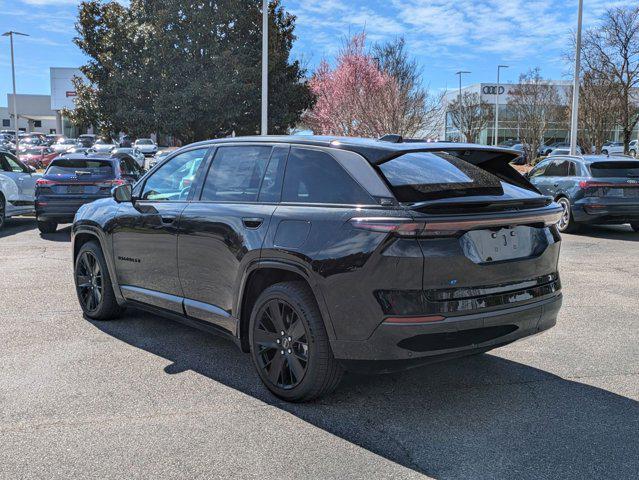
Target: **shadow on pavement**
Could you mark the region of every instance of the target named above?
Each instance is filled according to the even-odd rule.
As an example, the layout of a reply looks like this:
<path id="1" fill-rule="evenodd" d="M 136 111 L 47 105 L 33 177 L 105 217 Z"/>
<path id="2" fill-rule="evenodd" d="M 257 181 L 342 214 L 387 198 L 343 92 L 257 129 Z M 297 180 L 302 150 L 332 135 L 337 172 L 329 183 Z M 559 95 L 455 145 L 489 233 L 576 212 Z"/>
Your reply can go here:
<path id="1" fill-rule="evenodd" d="M 59 227 L 57 231 L 53 233 L 48 234 L 40 233 L 40 237 L 44 240 L 58 242 L 70 242 L 71 238 L 71 225 L 63 227 Z"/>
<path id="2" fill-rule="evenodd" d="M 639 241 L 639 233 L 633 231 L 630 225 L 581 225 L 578 232 L 572 235 L 579 237 L 586 237 L 606 239 L 612 239 L 630 241 Z"/>
<path id="3" fill-rule="evenodd" d="M 5 223 L 2 229 L 0 229 L 0 238 L 4 238 L 24 232 L 37 228 L 37 224 L 34 217 L 14 217 L 5 219 Z"/>
<path id="4" fill-rule="evenodd" d="M 174 362 L 164 369 L 168 375 L 191 370 L 276 406 L 320 428 L 399 464 L 436 478 L 510 478 L 527 479 L 550 478 L 633 478 L 639 470 L 639 402 L 602 389 L 563 379 L 544 371 L 488 354 L 433 365 L 399 374 L 373 377 L 347 375 L 335 393 L 319 402 L 308 404 L 287 404 L 272 396 L 261 384 L 248 355 L 241 353 L 231 342 L 176 323 L 129 309 L 124 319 L 110 322 L 91 322 L 99 329 L 120 340 Z"/>

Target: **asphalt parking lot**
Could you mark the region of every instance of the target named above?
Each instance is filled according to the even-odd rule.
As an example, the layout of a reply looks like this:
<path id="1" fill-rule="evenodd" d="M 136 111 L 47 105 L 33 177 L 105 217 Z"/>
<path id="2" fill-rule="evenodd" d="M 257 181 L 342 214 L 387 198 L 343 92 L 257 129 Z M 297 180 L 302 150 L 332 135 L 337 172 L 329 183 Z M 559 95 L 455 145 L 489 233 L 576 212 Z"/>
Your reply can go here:
<path id="1" fill-rule="evenodd" d="M 335 394 L 316 403 L 294 406 L 275 399 L 261 384 L 248 358 L 223 339 L 131 309 L 119 320 L 100 324 L 83 319 L 73 289 L 68 226 L 52 235 L 40 235 L 32 218 L 10 219 L 0 237 L 0 478 L 338 478 L 398 478 L 477 479 L 636 478 L 639 466 L 639 238 L 629 227 L 597 227 L 563 238 L 561 269 L 565 302 L 557 326 L 546 333 L 479 356 L 438 364 L 392 376 L 347 376 Z"/>

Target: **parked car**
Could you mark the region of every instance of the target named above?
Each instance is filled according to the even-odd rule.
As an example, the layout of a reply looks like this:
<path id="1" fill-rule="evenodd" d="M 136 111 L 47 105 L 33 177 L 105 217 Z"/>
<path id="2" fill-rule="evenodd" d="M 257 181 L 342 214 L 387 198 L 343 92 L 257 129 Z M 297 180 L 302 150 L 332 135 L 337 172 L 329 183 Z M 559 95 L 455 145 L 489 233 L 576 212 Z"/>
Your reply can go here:
<path id="1" fill-rule="evenodd" d="M 521 141 L 516 139 L 508 139 L 510 140 L 501 141 L 503 142 L 499 143 L 499 146 L 503 147 L 507 147 L 509 148 L 515 146 L 513 145 L 521 144 Z"/>
<path id="2" fill-rule="evenodd" d="M 61 134 L 48 134 L 46 135 L 45 136 L 45 142 L 47 146 L 51 146 L 61 140 L 66 138 L 65 135 Z"/>
<path id="3" fill-rule="evenodd" d="M 33 213 L 34 211 L 34 196 L 35 184 L 37 176 L 34 169 L 27 166 L 21 162 L 11 153 L 4 151 L 0 151 L 0 230 L 3 226 L 6 218 L 14 216 Z"/>
<path id="4" fill-rule="evenodd" d="M 77 145 L 77 139 L 69 138 L 61 138 L 53 144 L 52 143 L 51 148 L 57 153 L 62 153 L 66 152 L 72 148 Z"/>
<path id="5" fill-rule="evenodd" d="M 602 145 L 601 153 L 604 155 L 609 155 L 624 154 L 624 146 L 623 142 L 607 142 Z"/>
<path id="6" fill-rule="evenodd" d="M 136 148 L 124 148 L 120 147 L 112 150 L 111 155 L 119 155 L 123 154 L 128 155 L 133 158 L 140 168 L 144 170 L 145 156 Z"/>
<path id="7" fill-rule="evenodd" d="M 558 147 L 552 148 L 550 152 L 546 155 L 550 157 L 562 155 L 569 155 L 570 153 L 570 146 L 566 147 Z M 576 146 L 576 154 L 582 156 L 583 152 L 581 148 L 582 147 Z"/>
<path id="8" fill-rule="evenodd" d="M 570 148 L 570 143 L 565 141 L 556 142 L 546 145 L 541 145 L 538 150 L 538 154 L 541 156 L 548 156 L 554 149 L 561 148 Z"/>
<path id="9" fill-rule="evenodd" d="M 61 156 L 76 155 L 81 154 L 88 155 L 94 153 L 95 153 L 91 148 L 83 147 L 73 146 L 65 152 L 61 154 Z"/>
<path id="10" fill-rule="evenodd" d="M 19 139 L 20 148 L 29 148 L 37 146 L 44 146 L 44 141 L 38 136 L 32 135 L 34 136 L 25 136 Z"/>
<path id="11" fill-rule="evenodd" d="M 158 148 L 154 141 L 150 139 L 137 139 L 133 146 L 142 152 L 146 156 L 153 156 L 157 152 Z"/>
<path id="12" fill-rule="evenodd" d="M 327 137 L 283 137 L 231 138 L 197 143 L 176 151 L 133 186 L 116 186 L 113 196 L 85 205 L 77 212 L 72 230 L 76 290 L 81 307 L 88 318 L 99 320 L 115 319 L 127 305 L 146 309 L 231 338 L 250 355 L 263 382 L 275 394 L 286 400 L 303 401 L 318 397 L 336 388 L 343 371 L 392 371 L 448 358 L 483 352 L 553 327 L 562 299 L 557 267 L 561 240 L 556 227 L 562 209 L 541 194 L 508 164 L 517 155 L 509 150 L 470 144 L 448 143 L 410 143 Z"/>
<path id="13" fill-rule="evenodd" d="M 639 149 L 638 146 L 639 142 L 638 140 L 634 140 L 629 143 L 629 153 L 632 157 L 636 157 Z"/>
<path id="14" fill-rule="evenodd" d="M 70 223 L 78 209 L 85 204 L 101 198 L 110 197 L 112 188 L 117 185 L 134 182 L 139 178 L 140 172 L 131 159 L 132 164 L 124 163 L 121 159 L 95 155 L 66 155 L 53 160 L 41 178 L 36 181 L 35 206 L 38 228 L 43 233 L 51 233 L 55 232 L 59 223 Z"/>
<path id="15" fill-rule="evenodd" d="M 168 149 L 166 150 L 161 150 L 156 153 L 148 162 L 148 171 L 152 168 L 158 163 L 165 159 L 168 155 L 172 153 L 176 149 Z"/>
<path id="16" fill-rule="evenodd" d="M 91 148 L 95 153 L 102 154 L 108 154 L 118 147 L 115 143 L 101 139 L 97 139 Z"/>
<path id="17" fill-rule="evenodd" d="M 563 208 L 563 214 L 557 226 L 561 232 L 575 232 L 581 224 L 619 224 L 630 223 L 633 230 L 639 231 L 639 161 L 624 157 L 607 157 L 592 155 L 572 157 L 561 156 L 550 157 L 531 170 L 528 175 L 531 182 L 540 192 L 553 198 Z"/>
<path id="18" fill-rule="evenodd" d="M 96 140 L 96 136 L 92 134 L 83 134 L 78 136 L 77 143 L 76 145 L 81 148 L 91 148 L 94 144 Z"/>
<path id="19" fill-rule="evenodd" d="M 27 165 L 31 166 L 37 169 L 45 168 L 50 163 L 52 159 L 58 156 L 58 153 L 49 147 L 43 146 L 36 146 L 34 147 L 30 147 L 19 151 L 19 157 L 20 161 Z"/>

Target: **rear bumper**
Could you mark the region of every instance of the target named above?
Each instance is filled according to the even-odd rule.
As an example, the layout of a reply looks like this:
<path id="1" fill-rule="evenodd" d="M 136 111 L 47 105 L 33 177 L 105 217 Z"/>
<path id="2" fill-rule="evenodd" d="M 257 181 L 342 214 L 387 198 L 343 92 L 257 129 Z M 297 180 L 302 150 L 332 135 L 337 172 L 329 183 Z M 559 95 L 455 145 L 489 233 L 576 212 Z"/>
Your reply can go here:
<path id="1" fill-rule="evenodd" d="M 442 321 L 422 324 L 381 324 L 366 341 L 346 341 L 334 340 L 331 345 L 335 356 L 349 370 L 362 371 L 389 372 L 492 349 L 543 331 L 554 326 L 562 301 L 562 294 L 558 293 L 552 297 L 529 304 L 505 309 L 468 315 L 451 316 Z"/>
<path id="2" fill-rule="evenodd" d="M 46 198 L 37 198 L 35 207 L 37 219 L 44 221 L 55 221 L 59 223 L 68 223 L 72 222 L 75 215 L 80 208 L 86 204 L 105 197 L 101 196 L 96 196 L 82 199 L 72 198 L 63 200 Z"/>
<path id="3" fill-rule="evenodd" d="M 581 223 L 617 224 L 633 222 L 639 222 L 639 199 L 635 199 L 631 202 L 620 200 L 615 200 L 599 198 L 589 198 L 577 202 L 573 207 L 572 211 L 574 220 Z"/>

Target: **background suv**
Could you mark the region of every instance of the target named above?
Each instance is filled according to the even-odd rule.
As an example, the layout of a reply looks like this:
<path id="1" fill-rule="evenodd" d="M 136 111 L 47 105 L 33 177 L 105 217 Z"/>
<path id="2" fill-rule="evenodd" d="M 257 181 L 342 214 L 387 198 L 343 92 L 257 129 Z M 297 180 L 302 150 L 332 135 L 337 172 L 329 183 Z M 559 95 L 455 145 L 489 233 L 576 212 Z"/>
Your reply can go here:
<path id="1" fill-rule="evenodd" d="M 529 179 L 540 191 L 556 200 L 564 210 L 559 225 L 559 231 L 566 232 L 576 231 L 581 223 L 600 224 L 617 224 L 630 223 L 633 230 L 639 231 L 639 161 L 626 157 L 608 157 L 592 155 L 588 156 L 564 156 L 552 157 L 540 163 L 528 173 Z"/>
<path id="2" fill-rule="evenodd" d="M 129 304 L 229 337 L 251 356 L 261 380 L 274 394 L 291 401 L 311 400 L 334 389 L 344 370 L 386 372 L 491 349 L 552 327 L 561 303 L 561 286 L 557 270 L 560 240 L 556 225 L 562 210 L 539 192 L 508 164 L 519 154 L 511 150 L 462 144 L 410 143 L 324 137 L 245 137 L 198 143 L 172 153 L 134 186 L 115 187 L 112 197 L 86 204 L 77 213 L 72 230 L 76 289 L 81 307 L 89 319 L 112 320 Z"/>

